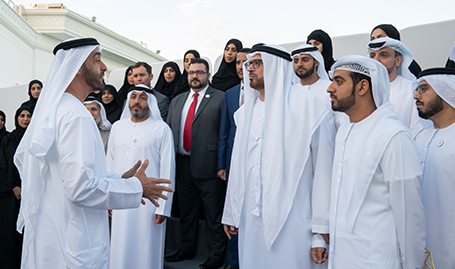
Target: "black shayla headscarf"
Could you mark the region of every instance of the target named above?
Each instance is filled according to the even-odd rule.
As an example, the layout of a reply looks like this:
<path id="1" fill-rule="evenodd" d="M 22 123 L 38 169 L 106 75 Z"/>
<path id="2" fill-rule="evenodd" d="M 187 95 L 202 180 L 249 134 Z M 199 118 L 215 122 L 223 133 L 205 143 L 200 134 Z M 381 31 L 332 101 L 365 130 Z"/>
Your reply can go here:
<path id="1" fill-rule="evenodd" d="M 0 130 L 0 149 L 1 147 L 1 142 L 4 137 L 8 134 L 10 133 L 8 131 L 7 133 L 6 126 L 6 116 L 4 112 L 0 110 L 0 116 L 2 116 L 4 120 L 5 124 Z"/>
<path id="2" fill-rule="evenodd" d="M 380 29 L 384 31 L 388 37 L 401 41 L 401 39 L 399 31 L 391 24 L 380 24 L 373 28 L 373 29 L 370 34 L 370 36 L 372 35 L 373 31 L 379 28 Z"/>
<path id="3" fill-rule="evenodd" d="M 322 30 L 318 29 L 320 30 L 314 30 L 307 38 L 307 45 L 309 41 L 309 40 L 313 39 L 322 43 L 323 45 L 323 49 L 322 53 L 321 53 L 324 59 L 325 68 L 327 72 L 331 69 L 331 67 L 335 62 L 334 58 L 333 57 L 333 51 L 332 42 L 330 37 L 327 33 Z"/>
<path id="4" fill-rule="evenodd" d="M 9 134 L 2 140 L 0 152 L 0 196 L 8 197 L 12 197 L 15 199 L 6 199 L 1 201 L 6 203 L 3 206 L 0 220 L 0 236 L 2 237 L 8 234 L 14 233 L 16 225 L 15 225 L 18 213 L 19 213 L 20 201 L 14 197 L 12 189 L 17 186 L 21 187 L 21 182 L 20 175 L 13 161 L 16 150 L 27 128 L 22 128 L 19 124 L 18 119 L 21 113 L 25 110 L 32 114 L 31 108 L 26 106 L 22 106 L 16 111 L 15 118 L 15 130 Z M 8 220 L 14 220 L 12 221 L 6 221 Z"/>
<path id="5" fill-rule="evenodd" d="M 391 24 L 380 24 L 373 28 L 373 29 L 370 34 L 370 38 L 373 32 L 373 31 L 379 28 L 379 29 L 383 30 L 388 37 L 401 41 L 401 37 L 399 32 L 396 27 Z M 413 60 L 409 67 L 408 66 L 409 71 L 417 77 L 420 72 L 422 71 L 421 68 L 415 60 Z"/>
<path id="6" fill-rule="evenodd" d="M 168 62 L 163 66 L 154 89 L 168 97 L 170 102 L 175 96 L 174 94 L 175 88 L 175 86 L 180 79 L 181 75 L 180 69 L 177 63 L 171 61 L 169 62 Z M 173 81 L 169 82 L 165 81 L 164 74 L 167 67 L 171 67 L 175 72 L 175 76 Z"/>
<path id="7" fill-rule="evenodd" d="M 36 105 L 38 99 L 33 97 L 31 91 L 32 86 L 35 84 L 39 84 L 42 89 L 43 87 L 43 86 L 42 82 L 36 79 L 33 80 L 29 82 L 28 90 L 29 100 L 23 103 L 21 106 L 26 106 L 32 109 L 32 111 L 35 109 Z"/>
<path id="8" fill-rule="evenodd" d="M 26 128 L 21 127 L 19 124 L 19 123 L 18 119 L 22 111 L 28 111 L 31 115 L 33 112 L 33 111 L 30 107 L 26 106 L 22 106 L 16 111 L 15 118 L 15 130 L 13 130 L 9 136 L 12 143 L 14 143 L 15 147 L 17 148 L 18 145 L 24 134 L 26 130 Z"/>
<path id="9" fill-rule="evenodd" d="M 186 70 L 184 69 L 179 81 L 176 82 L 174 93 L 174 97 L 184 92 L 189 91 L 190 88 L 188 82 L 188 75 Z M 191 53 L 196 58 L 200 58 L 200 54 L 195 50 L 189 50 L 184 54 L 184 58 L 182 59 L 185 59 L 186 55 Z"/>
<path id="10" fill-rule="evenodd" d="M 236 58 L 231 63 L 227 63 L 223 53 L 223 58 L 221 62 L 220 66 L 217 72 L 213 77 L 212 81 L 211 86 L 222 91 L 225 91 L 240 83 L 240 79 L 236 72 Z M 237 39 L 231 39 L 226 43 L 225 50 L 229 44 L 234 44 L 238 53 L 243 47 L 242 42 Z"/>
<path id="11" fill-rule="evenodd" d="M 127 99 L 127 95 L 130 88 L 135 86 L 133 85 L 135 84 L 129 84 L 128 81 L 128 73 L 132 70 L 132 66 L 130 66 L 126 69 L 125 73 L 123 85 L 121 87 L 118 92 L 119 97 L 122 104 Z"/>
<path id="12" fill-rule="evenodd" d="M 102 100 L 102 98 L 101 98 L 101 102 L 106 110 L 106 114 L 108 119 L 112 124 L 116 121 L 119 120 L 122 113 L 122 102 L 121 102 L 118 94 L 114 86 L 108 84 L 100 91 L 102 97 L 102 95 L 104 91 L 108 91 L 112 94 L 114 98 L 109 104 L 105 104 Z"/>

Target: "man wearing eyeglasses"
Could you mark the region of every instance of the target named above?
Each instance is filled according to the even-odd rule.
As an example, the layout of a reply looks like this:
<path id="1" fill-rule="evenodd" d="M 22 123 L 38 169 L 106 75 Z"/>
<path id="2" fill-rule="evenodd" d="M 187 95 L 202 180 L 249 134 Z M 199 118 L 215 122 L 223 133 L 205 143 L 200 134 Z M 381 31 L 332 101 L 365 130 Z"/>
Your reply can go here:
<path id="1" fill-rule="evenodd" d="M 327 116 L 329 112 L 315 94 L 308 90 L 292 89 L 291 81 L 295 75 L 291 56 L 282 46 L 262 45 L 253 47 L 244 65 L 245 78 L 244 83 L 244 103 L 234 115 L 237 125 L 231 162 L 228 188 L 222 221 L 227 235 L 238 234 L 240 268 L 322 268 L 326 265 L 317 265 L 327 259 L 328 228 L 331 169 L 333 152 L 332 130 Z"/>
<path id="2" fill-rule="evenodd" d="M 188 73 L 188 82 L 190 86 L 190 91 L 181 94 L 174 98 L 171 103 L 167 120 L 173 132 L 175 149 L 177 153 L 176 158 L 176 186 L 180 212 L 180 222 L 182 237 L 180 250 L 176 253 L 166 257 L 167 262 L 175 262 L 187 259 L 194 259 L 196 252 L 200 201 L 202 201 L 205 211 L 207 240 L 210 256 L 205 263 L 201 264 L 201 268 L 218 268 L 222 265 L 226 243 L 226 239 L 221 222 L 226 186 L 225 182 L 217 177 L 217 163 L 218 141 L 221 113 L 224 97 L 224 93 L 211 87 L 208 83 L 210 78 L 209 66 L 206 60 L 194 58 L 191 62 Z"/>
<path id="3" fill-rule="evenodd" d="M 454 195 L 455 185 L 454 177 L 455 171 L 453 163 L 455 156 L 455 111 L 455 70 L 447 68 L 433 68 L 422 71 L 419 75 L 417 81 L 414 85 L 418 84 L 414 96 L 419 116 L 432 121 L 434 126 L 423 130 L 416 138 L 416 142 L 419 149 L 419 155 L 423 170 L 422 179 L 422 200 L 425 210 L 427 228 L 426 247 L 432 254 L 435 268 L 455 268 L 455 253 L 453 249 L 453 240 L 455 233 L 453 226 L 453 218 L 455 211 L 455 199 Z"/>

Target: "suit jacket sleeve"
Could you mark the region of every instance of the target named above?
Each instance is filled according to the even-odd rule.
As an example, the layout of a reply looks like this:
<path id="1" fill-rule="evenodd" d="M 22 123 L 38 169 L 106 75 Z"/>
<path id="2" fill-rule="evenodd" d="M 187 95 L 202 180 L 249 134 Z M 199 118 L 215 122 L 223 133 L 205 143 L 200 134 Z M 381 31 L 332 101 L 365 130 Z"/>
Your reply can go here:
<path id="1" fill-rule="evenodd" d="M 228 99 L 227 95 L 225 95 L 223 103 L 220 124 L 219 138 L 218 147 L 217 168 L 218 170 L 222 169 L 226 169 L 226 162 L 227 146 L 229 133 L 230 125 L 228 110 Z"/>

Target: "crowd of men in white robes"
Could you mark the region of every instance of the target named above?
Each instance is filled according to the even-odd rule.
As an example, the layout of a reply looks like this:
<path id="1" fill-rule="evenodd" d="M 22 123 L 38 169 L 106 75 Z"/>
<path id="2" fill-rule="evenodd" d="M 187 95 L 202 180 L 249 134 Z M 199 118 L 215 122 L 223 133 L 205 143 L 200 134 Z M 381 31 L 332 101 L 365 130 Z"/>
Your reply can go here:
<path id="1" fill-rule="evenodd" d="M 455 268 L 455 233 L 452 223 L 455 212 L 455 185 L 452 181 L 455 143 L 452 138 L 455 133 L 455 45 L 445 67 L 425 69 L 416 76 L 409 69 L 414 60 L 412 53 L 399 39 L 379 35 L 366 44 L 367 56 L 347 55 L 333 62 L 327 61 L 317 45 L 301 44 L 290 53 L 281 46 L 258 44 L 247 50 L 237 39 L 229 39 L 217 79 L 220 86 L 229 67 L 240 83 L 231 88 L 219 90 L 212 87 L 208 63 L 198 55 L 185 62 L 184 76 L 189 89 L 171 98 L 151 87 L 152 74 L 150 65 L 140 61 L 129 69 L 134 83 L 128 89 L 119 120 L 111 124 L 102 101 L 89 93 L 103 90 L 106 67 L 101 59 L 102 49 L 94 38 L 67 39 L 54 48 L 55 58 L 35 108 L 31 122 L 17 149 L 13 160 L 21 176 L 21 207 L 17 222 L 17 232 L 24 233 L 21 268 L 164 268 L 164 261 L 177 262 L 195 258 L 199 209 L 204 208 L 209 256 L 200 268 L 404 268 L 424 268 L 425 264 L 438 268 Z M 182 236 L 181 249 L 165 257 L 166 218 L 178 207 Z M 225 254 L 227 244 L 231 257 L 226 265 Z"/>

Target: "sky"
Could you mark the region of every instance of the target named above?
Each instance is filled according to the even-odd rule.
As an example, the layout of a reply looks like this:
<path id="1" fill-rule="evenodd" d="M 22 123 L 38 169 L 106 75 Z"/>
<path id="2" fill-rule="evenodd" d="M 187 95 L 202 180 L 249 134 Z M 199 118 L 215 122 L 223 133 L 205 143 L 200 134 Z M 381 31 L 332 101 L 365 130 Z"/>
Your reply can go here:
<path id="1" fill-rule="evenodd" d="M 214 62 L 217 56 L 222 54 L 227 41 L 232 38 L 237 38 L 243 42 L 244 47 L 250 47 L 256 43 L 281 44 L 304 41 L 310 32 L 316 29 L 324 29 L 331 37 L 370 32 L 374 26 L 383 23 L 391 23 L 400 30 L 411 26 L 455 19 L 455 0 L 434 0 L 430 2 L 419 0 L 343 0 L 308 1 L 302 0 L 260 1 L 236 0 L 223 1 L 209 0 L 98 0 L 45 0 L 32 2 L 34 4 L 43 3 L 62 2 L 68 9 L 90 18 L 96 16 L 96 22 L 132 40 L 147 43 L 147 48 L 155 52 L 160 49 L 160 55 L 170 60 L 181 59 L 188 49 L 195 49 Z M 13 0 L 17 4 L 21 2 Z"/>

